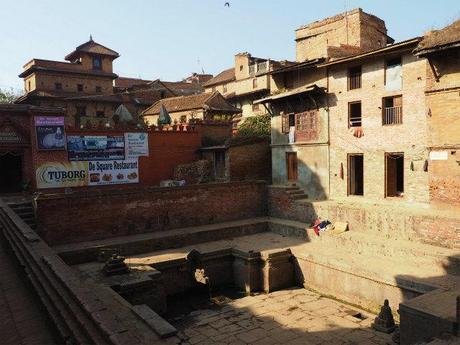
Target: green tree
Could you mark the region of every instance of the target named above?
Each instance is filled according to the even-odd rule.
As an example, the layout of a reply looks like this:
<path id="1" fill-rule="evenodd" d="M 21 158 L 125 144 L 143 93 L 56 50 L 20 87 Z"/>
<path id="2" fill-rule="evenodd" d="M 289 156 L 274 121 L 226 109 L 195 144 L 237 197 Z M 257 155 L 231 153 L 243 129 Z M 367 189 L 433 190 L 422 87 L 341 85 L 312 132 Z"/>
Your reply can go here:
<path id="1" fill-rule="evenodd" d="M 254 137 L 252 136 L 261 137 L 270 137 L 271 133 L 271 118 L 269 113 L 263 115 L 257 116 L 249 117 L 239 126 L 238 131 L 238 136 L 245 136 L 250 137 L 248 136 Z"/>
<path id="2" fill-rule="evenodd" d="M 15 93 L 13 88 L 10 88 L 10 90 L 0 89 L 0 103 L 14 103 L 14 102 L 19 96 L 19 95 L 16 91 Z"/>

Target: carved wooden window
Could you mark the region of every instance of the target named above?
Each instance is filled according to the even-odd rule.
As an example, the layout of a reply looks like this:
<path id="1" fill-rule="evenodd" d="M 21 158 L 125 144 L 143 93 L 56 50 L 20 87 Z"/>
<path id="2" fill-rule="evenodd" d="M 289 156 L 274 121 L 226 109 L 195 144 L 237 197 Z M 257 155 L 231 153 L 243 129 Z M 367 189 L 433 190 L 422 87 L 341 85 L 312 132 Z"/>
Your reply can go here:
<path id="1" fill-rule="evenodd" d="M 308 111 L 296 114 L 295 117 L 296 137 L 296 141 L 307 141 L 316 139 L 318 135 L 318 126 L 317 119 L 318 115 L 316 110 L 311 110 L 313 111 Z"/>

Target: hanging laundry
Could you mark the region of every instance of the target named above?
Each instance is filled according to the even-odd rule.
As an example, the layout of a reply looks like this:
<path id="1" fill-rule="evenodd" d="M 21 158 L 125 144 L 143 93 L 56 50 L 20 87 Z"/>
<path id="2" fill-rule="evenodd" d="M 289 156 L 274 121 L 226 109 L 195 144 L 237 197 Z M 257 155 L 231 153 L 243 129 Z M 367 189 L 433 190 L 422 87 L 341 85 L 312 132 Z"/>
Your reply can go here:
<path id="1" fill-rule="evenodd" d="M 289 144 L 291 144 L 295 142 L 295 126 L 291 126 L 289 129 L 289 133 L 288 137 L 289 141 Z"/>

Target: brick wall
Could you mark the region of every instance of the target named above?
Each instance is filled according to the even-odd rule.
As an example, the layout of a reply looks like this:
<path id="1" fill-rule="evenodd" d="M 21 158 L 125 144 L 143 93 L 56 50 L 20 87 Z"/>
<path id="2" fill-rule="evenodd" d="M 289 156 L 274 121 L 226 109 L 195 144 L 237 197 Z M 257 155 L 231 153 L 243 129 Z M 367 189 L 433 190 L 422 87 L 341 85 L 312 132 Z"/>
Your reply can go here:
<path id="1" fill-rule="evenodd" d="M 348 222 L 350 231 L 364 232 L 394 240 L 402 239 L 412 241 L 417 241 L 443 247 L 456 248 L 460 247 L 460 235 L 458 231 L 460 227 L 460 217 L 457 213 L 446 210 L 423 208 L 401 204 L 374 204 L 368 203 L 329 201 L 307 202 L 295 202 L 282 188 L 269 188 L 268 198 L 269 202 L 268 209 L 269 216 L 304 222 L 309 227 L 318 216 L 323 220 L 327 219 L 334 223 L 338 221 Z"/>
<path id="2" fill-rule="evenodd" d="M 363 51 L 375 49 L 386 46 L 386 29 L 384 21 L 375 16 L 365 13 L 360 9 L 356 9 L 345 13 L 339 14 L 304 26 L 296 30 L 296 61 L 301 62 L 310 59 L 329 56 L 332 51 L 327 47 L 339 47 L 336 51 L 340 50 L 342 45 L 355 47 Z"/>
<path id="3" fill-rule="evenodd" d="M 259 179 L 271 182 L 271 156 L 270 141 L 262 139 L 257 141 L 244 144 L 230 146 L 229 151 L 229 159 L 230 177 L 232 180 Z"/>
<path id="4" fill-rule="evenodd" d="M 447 160 L 433 160 L 429 162 L 430 188 L 430 198 L 433 203 L 446 203 L 460 205 L 460 199 L 460 120 L 458 113 L 460 102 L 460 66 L 459 62 L 460 53 L 458 50 L 445 53 L 439 56 L 430 57 L 437 73 L 438 78 L 437 82 L 430 67 L 427 63 L 427 89 L 426 96 L 428 131 L 428 144 L 433 151 L 444 151 L 447 155 Z"/>
<path id="5" fill-rule="evenodd" d="M 167 188 L 141 188 L 126 190 L 109 189 L 96 191 L 87 191 L 73 194 L 39 195 L 36 201 L 36 208 L 38 231 L 43 238 L 51 245 L 99 239 L 125 235 L 160 231 L 191 226 L 195 226 L 262 216 L 266 216 L 266 198 L 267 188 L 264 182 L 240 182 L 198 185 L 194 186 Z"/>

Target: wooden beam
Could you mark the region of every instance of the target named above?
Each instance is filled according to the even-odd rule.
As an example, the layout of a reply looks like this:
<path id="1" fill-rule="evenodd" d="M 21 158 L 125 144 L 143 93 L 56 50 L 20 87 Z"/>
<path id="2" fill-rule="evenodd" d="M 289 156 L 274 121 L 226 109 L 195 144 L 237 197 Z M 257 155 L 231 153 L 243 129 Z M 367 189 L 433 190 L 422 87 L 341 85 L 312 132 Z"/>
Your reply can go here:
<path id="1" fill-rule="evenodd" d="M 439 82 L 440 78 L 440 76 L 437 72 L 433 64 L 433 62 L 431 58 L 427 58 L 429 64 L 436 81 L 437 82 Z"/>

